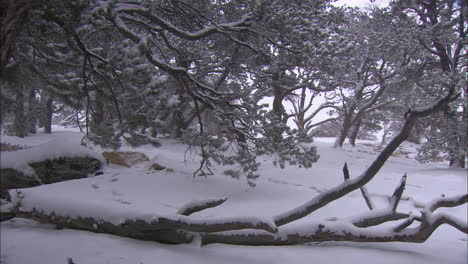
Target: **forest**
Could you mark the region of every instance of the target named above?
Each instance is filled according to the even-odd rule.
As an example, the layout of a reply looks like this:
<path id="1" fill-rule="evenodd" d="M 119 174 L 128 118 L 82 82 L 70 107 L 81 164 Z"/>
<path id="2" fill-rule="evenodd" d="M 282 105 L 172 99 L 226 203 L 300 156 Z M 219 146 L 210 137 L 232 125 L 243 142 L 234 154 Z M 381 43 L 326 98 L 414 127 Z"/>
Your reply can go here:
<path id="1" fill-rule="evenodd" d="M 420 215 L 397 211 L 408 176 L 403 175 L 383 209 L 377 209 L 366 187 L 404 144 L 416 144 L 413 159 L 423 165 L 447 163 L 448 169 L 466 173 L 468 144 L 467 32 L 468 6 L 466 0 L 394 0 L 384 7 L 370 4 L 366 9 L 335 5 L 333 0 L 196 0 L 64 0 L 2 0 L 0 4 L 0 121 L 2 137 L 26 139 L 44 134 L 54 135 L 56 127 L 72 126 L 80 131 L 79 147 L 113 151 L 151 147 L 156 151 L 168 144 L 183 144 L 186 153 L 195 153 L 196 161 L 185 174 L 196 180 L 216 178 L 221 166 L 228 177 L 245 181 L 251 189 L 259 188 L 265 166 L 273 165 L 283 171 L 309 169 L 320 166 L 321 154 L 316 138 L 335 138 L 330 144 L 336 154 L 359 148 L 359 142 L 375 141 L 379 151 L 366 159 L 367 163 L 356 172 L 345 163 L 338 166 L 341 182 L 272 217 L 251 217 L 245 214 L 230 218 L 198 219 L 190 214 L 229 204 L 229 199 L 221 197 L 190 203 L 177 214 L 161 215 L 152 221 L 137 217 L 120 223 L 93 215 L 72 215 L 55 210 L 40 210 L 39 202 L 28 201 L 28 190 L 9 190 L 7 214 L 2 210 L 2 219 L 23 218 L 68 228 L 173 244 L 181 243 L 255 245 L 286 245 L 325 241 L 379 242 L 425 242 L 440 225 L 448 225 L 466 234 L 468 230 L 467 223 L 449 215 L 435 212 L 438 208 L 466 206 L 468 194 L 446 193 L 420 206 Z M 351 221 L 330 219 L 312 223 L 306 233 L 289 226 L 355 191 L 361 192 L 369 211 Z M 381 232 L 371 229 L 398 220 L 397 226 Z"/>

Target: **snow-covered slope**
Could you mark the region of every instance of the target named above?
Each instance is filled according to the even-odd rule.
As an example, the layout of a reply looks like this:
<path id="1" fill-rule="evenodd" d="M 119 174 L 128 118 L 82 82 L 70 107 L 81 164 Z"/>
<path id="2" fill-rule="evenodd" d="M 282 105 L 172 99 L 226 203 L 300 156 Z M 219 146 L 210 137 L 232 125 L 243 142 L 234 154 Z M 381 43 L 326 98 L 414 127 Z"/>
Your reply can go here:
<path id="1" fill-rule="evenodd" d="M 148 170 L 152 162 L 143 163 L 127 168 L 111 165 L 104 168 L 104 175 L 54 184 L 23 190 L 24 199 L 22 205 L 26 208 L 36 207 L 48 211 L 55 211 L 71 216 L 90 216 L 116 222 L 137 218 L 152 219 L 159 216 L 173 216 L 188 203 L 198 200 L 227 197 L 227 201 L 221 205 L 189 216 L 199 220 L 243 216 L 267 219 L 309 200 L 323 191 L 343 182 L 342 167 L 346 160 L 351 172 L 351 177 L 356 177 L 377 155 L 377 147 L 370 142 L 361 142 L 354 148 L 346 144 L 343 150 L 331 148 L 333 139 L 320 138 L 315 140 L 321 159 L 310 169 L 290 167 L 283 170 L 272 165 L 269 157 L 260 158 L 263 164 L 256 188 L 249 187 L 244 179 L 236 180 L 223 174 L 223 168 L 215 168 L 215 176 L 193 178 L 192 174 L 198 165 L 198 157 L 190 154 L 184 158 L 186 147 L 171 140 L 164 140 L 161 148 L 144 146 L 137 149 L 155 161 L 172 169 L 161 171 Z M 194 245 L 165 245 L 75 230 L 54 230 L 51 226 L 20 219 L 14 219 L 1 224 L 1 263 L 65 263 L 69 256 L 78 264 L 87 263 L 312 263 L 467 263 L 467 236 L 450 227 L 440 227 L 428 241 L 422 244 L 386 243 L 345 243 L 331 242 L 298 246 L 272 247 L 248 247 L 221 245 L 210 245 L 200 248 Z M 407 184 L 399 210 L 418 212 L 418 207 L 438 196 L 461 194 L 468 192 L 466 170 L 446 168 L 445 164 L 420 164 L 411 158 L 416 146 L 405 143 L 401 148 L 399 157 L 392 157 L 377 176 L 367 187 L 378 207 L 383 208 L 405 172 L 408 176 Z M 360 192 L 356 191 L 299 221 L 296 225 L 331 217 L 346 218 L 368 210 Z M 22 140 L 2 136 L 2 141 L 23 145 L 37 145 L 55 138 L 64 136 L 78 144 L 81 136 L 78 132 L 63 131 L 48 135 L 40 135 Z M 466 221 L 467 205 L 444 211 Z"/>

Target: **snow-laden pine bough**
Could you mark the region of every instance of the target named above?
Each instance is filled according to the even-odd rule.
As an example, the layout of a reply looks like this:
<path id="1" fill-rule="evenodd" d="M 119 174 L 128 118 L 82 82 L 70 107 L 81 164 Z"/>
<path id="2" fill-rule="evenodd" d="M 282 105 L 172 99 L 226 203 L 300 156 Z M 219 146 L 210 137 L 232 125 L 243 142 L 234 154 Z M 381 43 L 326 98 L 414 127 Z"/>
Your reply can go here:
<path id="1" fill-rule="evenodd" d="M 23 209 L 21 205 L 22 200 L 21 191 L 11 193 L 13 197 L 9 212 L 3 214 L 2 218 L 22 217 L 56 225 L 60 227 L 110 234 L 138 239 L 170 243 L 189 243 L 196 242 L 202 244 L 219 243 L 249 245 L 285 245 L 324 241 L 388 242 L 423 242 L 441 225 L 446 224 L 468 234 L 468 224 L 449 215 L 434 212 L 439 208 L 460 206 L 468 202 L 468 194 L 438 198 L 425 205 L 419 215 L 398 212 L 397 208 L 405 186 L 406 175 L 403 176 L 385 209 L 376 209 L 367 193 L 365 186 L 377 173 L 394 151 L 408 136 L 413 126 L 418 119 L 441 109 L 456 97 L 452 88 L 446 96 L 428 106 L 409 110 L 405 115 L 405 123 L 401 130 L 389 143 L 372 163 L 359 177 L 351 179 L 347 166 L 343 168 L 344 182 L 336 187 L 321 193 L 306 203 L 281 214 L 268 221 L 252 218 L 239 218 L 202 220 L 190 218 L 190 214 L 209 208 L 221 205 L 225 202 L 225 198 L 192 203 L 179 210 L 179 214 L 171 217 L 162 217 L 149 221 L 143 219 L 129 220 L 119 223 L 86 217 L 71 218 L 63 215 L 59 212 L 45 212 L 38 208 Z M 336 200 L 360 188 L 369 208 L 370 212 L 351 219 L 340 220 L 335 218 L 324 221 L 312 222 L 305 225 L 287 225 L 310 214 Z M 393 227 L 377 227 L 394 220 L 402 220 Z M 415 228 L 410 226 L 415 222 L 420 222 Z"/>

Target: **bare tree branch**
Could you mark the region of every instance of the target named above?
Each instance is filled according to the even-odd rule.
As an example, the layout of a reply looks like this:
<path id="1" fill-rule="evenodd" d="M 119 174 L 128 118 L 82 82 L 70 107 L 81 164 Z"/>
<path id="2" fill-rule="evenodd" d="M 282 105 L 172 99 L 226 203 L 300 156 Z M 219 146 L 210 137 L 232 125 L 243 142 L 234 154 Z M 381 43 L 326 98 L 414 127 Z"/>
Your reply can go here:
<path id="1" fill-rule="evenodd" d="M 371 215 L 366 218 L 361 219 L 358 221 L 353 222 L 353 224 L 357 227 L 363 228 L 367 227 L 376 226 L 386 222 L 404 219 L 409 217 L 409 214 L 401 213 L 394 213 L 387 209 L 383 209 L 385 210 L 376 210 L 371 212 L 375 213 Z"/>
<path id="2" fill-rule="evenodd" d="M 149 11 L 149 9 L 136 4 L 127 4 L 129 3 L 121 4 L 118 3 L 113 10 L 119 13 L 133 14 L 137 14 L 142 16 L 148 19 L 152 22 L 171 33 L 181 38 L 189 40 L 196 40 L 204 38 L 215 33 L 221 33 L 222 30 L 230 30 L 232 31 L 245 30 L 250 22 L 252 18 L 252 14 L 249 13 L 244 15 L 240 20 L 228 23 L 219 23 L 213 26 L 202 29 L 195 32 L 189 32 L 179 28 L 168 21 Z"/>
<path id="3" fill-rule="evenodd" d="M 421 218 L 416 216 L 412 214 L 410 214 L 408 218 L 403 222 L 394 228 L 393 231 L 397 233 L 400 232 L 411 225 L 415 220 L 421 221 Z"/>
<path id="4" fill-rule="evenodd" d="M 437 209 L 443 207 L 455 207 L 463 204 L 468 203 L 468 194 L 464 194 L 466 195 L 460 195 L 455 197 L 449 198 L 440 198 L 433 201 L 427 205 L 426 204 L 425 210 L 430 211 L 428 212 L 433 212 Z"/>
<path id="5" fill-rule="evenodd" d="M 370 210 L 374 210 L 376 208 L 371 199 L 366 187 L 365 186 L 361 186 L 360 189 L 363 196 L 367 205 Z M 343 172 L 345 180 L 345 181 L 350 179 L 349 171 L 346 161 L 345 164 L 343 168 Z"/>
<path id="6" fill-rule="evenodd" d="M 363 186 L 359 188 L 365 200 L 367 205 L 370 210 L 374 210 L 376 208 L 372 201 L 370 197 L 370 195 L 366 187 L 364 186 Z"/>
<path id="7" fill-rule="evenodd" d="M 406 173 L 405 173 L 402 178 L 399 185 L 397 187 L 394 192 L 390 201 L 389 207 L 391 208 L 392 212 L 396 212 L 397 207 L 402 196 L 405 186 L 407 177 Z"/>
<path id="8" fill-rule="evenodd" d="M 380 210 L 376 210 L 370 213 L 368 216 L 364 217 L 361 216 L 358 221 L 353 222 L 354 225 L 358 227 L 366 227 L 375 226 L 381 224 L 385 222 L 403 219 L 408 217 L 411 215 L 396 212 L 397 207 L 402 195 L 405 186 L 406 180 L 406 173 L 402 178 L 399 184 L 395 190 L 393 194 L 390 202 L 387 208 Z M 372 207 L 375 209 L 375 206 Z"/>

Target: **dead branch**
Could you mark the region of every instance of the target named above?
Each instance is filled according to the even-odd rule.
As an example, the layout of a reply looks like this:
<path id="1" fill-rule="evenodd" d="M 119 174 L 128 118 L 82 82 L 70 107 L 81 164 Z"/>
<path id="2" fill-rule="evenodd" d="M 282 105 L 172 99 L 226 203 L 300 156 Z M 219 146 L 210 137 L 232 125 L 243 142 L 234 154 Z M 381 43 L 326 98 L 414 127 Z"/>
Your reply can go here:
<path id="1" fill-rule="evenodd" d="M 376 213 L 369 217 L 364 219 L 362 219 L 353 223 L 356 227 L 364 228 L 374 226 L 376 226 L 386 222 L 400 220 L 409 217 L 409 215 L 410 214 L 389 212 L 388 210 L 384 210 L 380 211 L 376 211 Z"/>
<path id="2" fill-rule="evenodd" d="M 393 231 L 397 233 L 400 232 L 411 225 L 415 220 L 420 221 L 421 221 L 421 218 L 414 215 L 410 213 L 409 217 L 403 222 L 394 228 Z"/>
<path id="3" fill-rule="evenodd" d="M 425 221 L 417 228 L 400 232 L 388 230 L 370 232 L 364 229 L 356 227 L 347 222 L 335 222 L 315 223 L 310 226 L 310 232 L 303 232 L 290 228 L 285 228 L 276 234 L 258 230 L 245 230 L 210 233 L 200 232 L 202 244 L 219 243 L 246 245 L 281 245 L 300 244 L 309 242 L 328 241 L 382 242 L 413 242 L 420 243 L 425 241 L 433 232 L 436 228 L 443 224 L 448 224 L 463 232 L 468 233 L 466 226 L 444 214 L 428 217 L 432 221 Z M 28 218 L 42 222 L 55 224 L 61 227 L 111 234 L 143 240 L 156 241 L 170 243 L 190 243 L 198 234 L 186 230 L 176 229 L 180 226 L 171 226 L 167 224 L 158 225 L 159 219 L 150 224 L 142 220 L 128 221 L 120 225 L 88 218 L 72 218 L 60 216 L 53 213 L 47 214 L 37 211 L 17 213 L 18 217 Z"/>
<path id="4" fill-rule="evenodd" d="M 425 206 L 421 218 L 411 215 L 392 212 L 393 208 L 392 202 L 386 210 L 372 211 L 361 216 L 362 221 L 353 223 L 346 221 L 328 221 L 311 223 L 306 226 L 292 227 L 287 227 L 277 230 L 272 223 L 254 219 L 244 219 L 196 220 L 185 217 L 171 219 L 164 217 L 159 217 L 151 223 L 140 219 L 134 220 L 128 220 L 120 224 L 113 223 L 97 219 L 81 217 L 73 218 L 59 215 L 53 212 L 49 213 L 33 209 L 29 211 L 20 210 L 18 206 L 13 206 L 16 216 L 56 225 L 60 227 L 110 234 L 144 240 L 168 243 L 189 243 L 196 239 L 201 239 L 201 244 L 219 243 L 245 245 L 282 245 L 299 244 L 311 242 L 330 241 L 379 242 L 410 242 L 419 243 L 423 242 L 441 225 L 446 224 L 468 234 L 468 228 L 466 224 L 445 214 L 434 214 L 429 209 L 437 205 L 441 207 L 452 207 L 466 203 L 467 195 L 448 198 L 441 198 L 434 201 Z M 362 227 L 375 226 L 389 221 L 398 220 L 404 218 L 408 219 L 396 228 L 376 230 L 371 232 Z M 415 228 L 404 230 L 415 220 L 420 220 L 420 225 Z M 396 193 L 401 189 L 401 183 L 397 188 Z M 15 202 L 19 204 L 20 200 Z"/>
<path id="5" fill-rule="evenodd" d="M 394 192 L 390 201 L 389 207 L 391 208 L 392 212 L 395 212 L 403 193 L 405 186 L 407 177 L 406 173 L 405 173 L 402 178 L 399 185 L 397 187 Z"/>
<path id="6" fill-rule="evenodd" d="M 445 217 L 441 217 L 432 225 L 420 228 L 413 229 L 398 233 L 390 231 L 386 232 L 371 232 L 361 228 L 348 226 L 344 227 L 342 223 L 338 222 L 337 225 L 332 225 L 318 224 L 310 229 L 315 231 L 302 233 L 297 231 L 283 232 L 276 234 L 262 233 L 246 234 L 241 232 L 217 233 L 204 234 L 202 244 L 219 243 L 242 245 L 287 245 L 326 241 L 341 241 L 364 242 L 400 242 L 423 243 L 441 224 L 448 224 L 457 227 L 452 221 Z M 463 229 L 461 231 L 466 232 Z"/>
<path id="7" fill-rule="evenodd" d="M 369 209 L 372 210 L 373 210 L 376 208 L 371 199 L 367 189 L 365 186 L 361 186 L 360 189 L 361 192 Z M 343 168 L 343 172 L 345 180 L 349 180 L 350 178 L 349 173 L 350 175 L 349 171 L 346 161 L 345 164 Z"/>
<path id="8" fill-rule="evenodd" d="M 372 201 L 370 197 L 370 193 L 369 195 L 367 188 L 365 186 L 361 186 L 363 187 L 360 187 L 360 190 L 365 200 L 367 205 L 370 210 L 374 210 L 375 208 L 375 206 Z"/>
<path id="9" fill-rule="evenodd" d="M 218 243 L 245 245 L 284 245 L 299 244 L 311 242 L 330 241 L 376 242 L 402 242 L 421 243 L 427 240 L 434 231 L 441 225 L 446 224 L 451 226 L 468 235 L 468 228 L 466 224 L 454 218 L 444 214 L 432 214 L 432 212 L 426 211 L 421 218 L 421 223 L 418 227 L 406 230 L 403 230 L 411 224 L 404 223 L 406 227 L 395 228 L 390 230 L 386 229 L 378 230 L 370 232 L 366 229 L 357 227 L 346 221 L 332 221 L 315 223 L 310 225 L 309 228 L 300 227 L 300 230 L 293 228 L 282 228 L 279 232 L 275 234 L 263 232 L 252 232 L 246 233 L 242 231 L 230 232 L 212 233 L 203 235 L 203 244 Z M 428 208 L 435 203 L 442 203 L 450 204 L 450 207 L 466 203 L 466 195 L 444 198 L 436 200 L 425 207 Z M 400 214 L 396 213 L 386 221 L 379 221 L 382 223 L 389 221 L 396 220 Z M 406 219 L 413 221 L 420 218 L 411 215 Z M 371 212 L 376 215 L 375 212 Z"/>
<path id="10" fill-rule="evenodd" d="M 390 202 L 387 208 L 382 210 L 377 210 L 373 211 L 366 217 L 362 217 L 352 223 L 356 226 L 362 228 L 365 227 L 376 226 L 386 222 L 404 219 L 410 217 L 410 214 L 398 213 L 396 211 L 397 207 L 400 200 L 402 196 L 406 181 L 406 173 L 402 178 L 399 184 L 395 190 L 393 194 Z"/>
<path id="11" fill-rule="evenodd" d="M 229 219 L 230 218 L 204 220 L 192 219 L 182 216 L 170 218 L 164 217 L 158 217 L 156 220 L 149 222 L 142 220 L 128 220 L 118 225 L 97 219 L 80 217 L 74 218 L 60 215 L 54 212 L 48 213 L 34 209 L 27 211 L 16 209 L 12 212 L 18 217 L 31 219 L 58 225 L 74 229 L 82 229 L 90 231 L 94 231 L 98 227 L 102 225 L 109 227 L 110 234 L 114 234 L 114 231 L 119 233 L 132 231 L 133 229 L 137 231 L 140 229 L 152 231 L 164 230 L 168 229 L 173 230 L 182 230 L 190 232 L 218 232 L 231 230 L 248 229 L 258 229 L 270 232 L 277 232 L 277 228 L 272 223 L 253 218 L 246 217 Z"/>
<path id="12" fill-rule="evenodd" d="M 350 179 L 349 170 L 347 164 L 347 162 L 345 162 L 343 169 L 343 173 L 345 181 Z"/>
<path id="13" fill-rule="evenodd" d="M 425 210 L 432 212 L 433 212 L 437 209 L 443 207 L 455 207 L 463 204 L 468 203 L 468 194 L 464 194 L 466 195 L 461 195 L 454 198 L 443 198 L 437 199 L 428 204 L 425 208 Z"/>
<path id="14" fill-rule="evenodd" d="M 150 223 L 148 223 L 142 220 L 130 220 L 118 225 L 105 221 L 81 217 L 73 218 L 57 215 L 53 213 L 48 214 L 41 211 L 34 210 L 29 212 L 21 211 L 16 212 L 16 216 L 22 218 L 34 220 L 43 223 L 51 224 L 55 225 L 59 228 L 67 228 L 88 231 L 98 233 L 103 233 L 142 240 L 149 241 L 157 241 L 167 243 L 173 243 L 177 244 L 182 243 L 190 243 L 192 239 L 187 231 L 172 229 L 162 229 L 157 226 L 157 221 Z"/>

